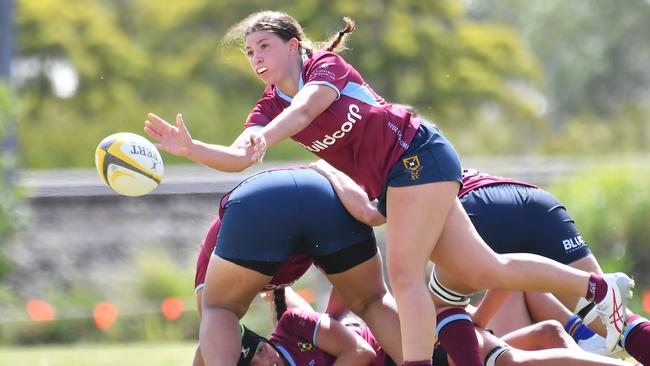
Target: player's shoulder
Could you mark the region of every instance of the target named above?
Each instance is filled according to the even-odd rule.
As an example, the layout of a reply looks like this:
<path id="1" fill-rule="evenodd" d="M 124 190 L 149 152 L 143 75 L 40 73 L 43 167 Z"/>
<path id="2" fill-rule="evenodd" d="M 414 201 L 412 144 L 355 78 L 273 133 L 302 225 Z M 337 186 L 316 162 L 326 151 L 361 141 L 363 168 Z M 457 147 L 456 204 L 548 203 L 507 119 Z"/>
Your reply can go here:
<path id="1" fill-rule="evenodd" d="M 349 67 L 346 61 L 339 55 L 335 53 L 330 51 L 323 50 L 321 51 L 315 51 L 311 56 L 307 58 L 304 64 L 304 68 L 308 69 L 316 67 L 319 68 L 325 68 L 333 66 L 342 66 Z"/>

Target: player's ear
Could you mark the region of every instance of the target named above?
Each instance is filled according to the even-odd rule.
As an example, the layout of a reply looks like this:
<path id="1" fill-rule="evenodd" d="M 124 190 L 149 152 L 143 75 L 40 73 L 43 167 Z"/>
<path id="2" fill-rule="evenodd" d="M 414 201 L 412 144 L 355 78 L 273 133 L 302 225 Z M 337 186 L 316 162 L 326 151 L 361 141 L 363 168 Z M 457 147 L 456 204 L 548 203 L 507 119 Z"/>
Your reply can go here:
<path id="1" fill-rule="evenodd" d="M 292 38 L 288 41 L 289 50 L 291 55 L 294 55 L 299 53 L 300 46 L 300 42 L 296 37 Z"/>

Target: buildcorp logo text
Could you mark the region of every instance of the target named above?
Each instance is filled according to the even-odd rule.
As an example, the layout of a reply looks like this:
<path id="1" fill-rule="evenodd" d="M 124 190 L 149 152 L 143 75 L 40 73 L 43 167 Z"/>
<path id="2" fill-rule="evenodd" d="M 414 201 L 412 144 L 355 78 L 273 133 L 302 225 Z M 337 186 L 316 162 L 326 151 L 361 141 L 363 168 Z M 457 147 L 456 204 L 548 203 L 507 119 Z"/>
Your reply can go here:
<path id="1" fill-rule="evenodd" d="M 322 139 L 313 141 L 309 146 L 302 144 L 301 145 L 310 151 L 315 152 L 323 151 L 345 136 L 349 132 L 350 132 L 355 124 L 363 118 L 359 113 L 360 108 L 355 104 L 350 104 L 348 110 L 347 117 L 347 121 L 343 122 L 338 130 L 331 134 L 324 135 Z"/>

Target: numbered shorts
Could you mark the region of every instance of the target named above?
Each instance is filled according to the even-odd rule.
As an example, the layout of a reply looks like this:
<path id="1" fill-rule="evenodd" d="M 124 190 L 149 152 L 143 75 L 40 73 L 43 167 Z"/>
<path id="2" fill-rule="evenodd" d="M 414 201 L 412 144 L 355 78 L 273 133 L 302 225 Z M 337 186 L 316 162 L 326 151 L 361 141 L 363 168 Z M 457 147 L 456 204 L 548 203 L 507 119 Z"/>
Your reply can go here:
<path id="1" fill-rule="evenodd" d="M 453 146 L 442 134 L 438 129 L 428 122 L 422 121 L 418 130 L 409 147 L 391 169 L 378 202 L 378 210 L 385 216 L 387 215 L 386 204 L 388 187 L 402 187 L 436 182 L 457 181 L 462 188 L 462 171 L 459 157 Z"/>
<path id="2" fill-rule="evenodd" d="M 264 172 L 242 182 L 231 194 L 225 208 L 215 254 L 222 258 L 267 275 L 273 275 L 282 264 L 293 254 L 306 252 L 312 257 L 315 263 L 327 273 L 340 273 L 373 257 L 377 251 L 373 229 L 354 219 L 342 205 L 328 180 L 310 168 L 291 168 Z"/>
<path id="3" fill-rule="evenodd" d="M 500 184 L 483 187 L 470 192 L 464 196 L 460 200 L 479 234 L 496 253 L 530 253 L 540 255 L 564 264 L 569 264 L 590 254 L 590 250 L 580 234 L 573 220 L 564 207 L 554 196 L 542 189 L 513 184 Z"/>

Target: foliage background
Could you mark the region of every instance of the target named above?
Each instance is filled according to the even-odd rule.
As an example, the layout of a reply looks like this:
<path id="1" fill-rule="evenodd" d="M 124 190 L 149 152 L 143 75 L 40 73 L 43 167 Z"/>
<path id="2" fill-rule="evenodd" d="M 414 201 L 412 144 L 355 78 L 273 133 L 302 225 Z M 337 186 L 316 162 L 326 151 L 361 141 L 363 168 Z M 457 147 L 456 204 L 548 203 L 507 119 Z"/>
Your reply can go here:
<path id="1" fill-rule="evenodd" d="M 140 132 L 148 110 L 170 119 L 179 111 L 184 113 L 194 137 L 217 143 L 229 143 L 239 132 L 248 112 L 263 88 L 237 49 L 219 49 L 220 41 L 227 29 L 252 11 L 266 9 L 286 10 L 302 23 L 308 36 L 317 41 L 325 39 L 342 27 L 342 16 L 351 16 L 359 25 L 344 56 L 363 73 L 369 83 L 389 101 L 412 104 L 442 127 L 463 155 L 490 154 L 595 153 L 648 151 L 650 137 L 648 95 L 650 75 L 644 61 L 650 58 L 650 46 L 645 42 L 650 22 L 649 4 L 644 0 L 600 1 L 568 3 L 556 0 L 530 2 L 485 0 L 395 1 L 368 0 L 351 2 L 343 0 L 267 1 L 254 0 L 232 1 L 187 1 L 17 0 L 18 54 L 15 77 L 24 106 L 19 117 L 22 166 L 35 168 L 93 165 L 89 152 L 101 138 L 116 131 Z M 273 150 L 269 158 L 308 157 L 307 153 L 290 143 Z M 78 136 L 72 144 L 69 136 Z"/>
<path id="2" fill-rule="evenodd" d="M 169 1 L 100 1 L 49 0 L 41 2 L 18 1 L 19 54 L 25 64 L 31 63 L 40 72 L 20 77 L 20 91 L 26 107 L 19 120 L 23 166 L 37 168 L 92 165 L 89 154 L 101 138 L 116 131 L 140 132 L 147 112 L 151 110 L 169 119 L 181 110 L 184 114 L 194 137 L 217 143 L 230 143 L 239 132 L 248 112 L 264 88 L 250 70 L 246 59 L 236 48 L 220 49 L 220 40 L 229 27 L 255 9 L 273 8 L 287 11 L 303 23 L 308 36 L 315 40 L 324 40 L 342 27 L 342 16 L 352 16 L 359 28 L 351 37 L 350 50 L 343 55 L 364 74 L 371 85 L 389 100 L 413 104 L 455 136 L 477 127 L 485 136 L 479 140 L 459 139 L 462 150 L 478 152 L 526 151 L 542 140 L 544 127 L 529 100 L 521 97 L 520 90 L 534 90 L 542 81 L 537 62 L 516 33 L 508 27 L 469 19 L 458 1 L 400 1 L 394 2 L 326 0 L 286 1 Z M 56 93 L 56 78 L 66 67 L 74 69 L 79 83 L 73 94 L 63 98 Z M 292 158 L 309 156 L 292 143 L 273 150 L 270 158 Z M 484 109 L 490 109 L 491 120 L 486 122 Z M 515 135 L 531 136 L 522 140 L 510 138 Z M 71 135 L 79 136 L 72 144 Z"/>

